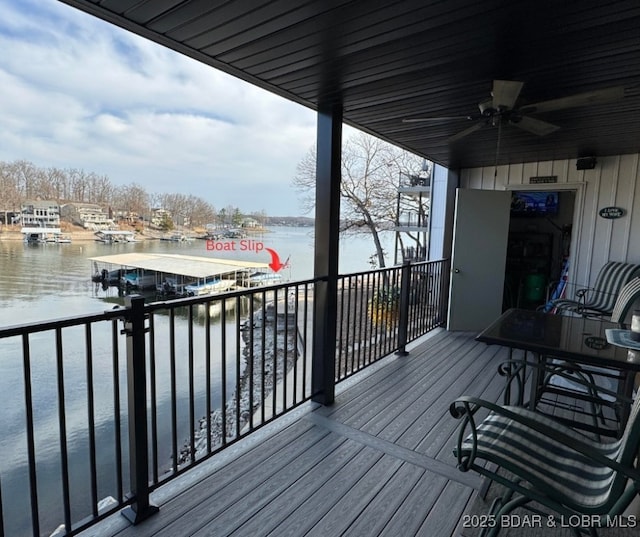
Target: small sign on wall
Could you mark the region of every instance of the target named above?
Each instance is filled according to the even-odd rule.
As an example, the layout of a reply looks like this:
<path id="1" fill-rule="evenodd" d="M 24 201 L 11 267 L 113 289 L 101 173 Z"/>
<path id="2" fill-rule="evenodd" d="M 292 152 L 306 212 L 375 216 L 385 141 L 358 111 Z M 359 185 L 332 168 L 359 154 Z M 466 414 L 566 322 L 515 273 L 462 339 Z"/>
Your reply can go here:
<path id="1" fill-rule="evenodd" d="M 609 344 L 605 338 L 594 336 L 590 336 L 585 338 L 584 343 L 589 348 L 596 350 L 602 350 L 608 348 Z"/>
<path id="2" fill-rule="evenodd" d="M 557 183 L 558 176 L 537 176 L 535 177 L 530 177 L 529 182 L 531 184 L 540 184 Z"/>
<path id="3" fill-rule="evenodd" d="M 625 209 L 618 207 L 612 206 L 610 207 L 606 207 L 599 210 L 599 216 L 606 219 L 615 219 L 620 218 L 625 215 L 626 212 Z"/>

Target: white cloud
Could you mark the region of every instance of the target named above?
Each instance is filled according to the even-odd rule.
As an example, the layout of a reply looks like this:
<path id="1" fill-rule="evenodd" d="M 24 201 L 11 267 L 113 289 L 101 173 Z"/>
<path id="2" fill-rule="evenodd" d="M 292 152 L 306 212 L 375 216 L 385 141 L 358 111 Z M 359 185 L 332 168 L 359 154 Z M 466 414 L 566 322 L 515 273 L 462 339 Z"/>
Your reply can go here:
<path id="1" fill-rule="evenodd" d="M 0 160 L 26 159 L 41 167 L 80 168 L 109 176 L 114 184 L 137 182 L 152 192 L 184 192 L 201 196 L 219 207 L 231 204 L 249 211 L 265 209 L 270 214 L 300 214 L 300 209 L 291 182 L 296 166 L 315 141 L 315 113 L 78 11 L 55 0 L 27 1 L 11 0 L 0 5 L 0 51 L 0 112 L 3 127 L 0 131 Z"/>

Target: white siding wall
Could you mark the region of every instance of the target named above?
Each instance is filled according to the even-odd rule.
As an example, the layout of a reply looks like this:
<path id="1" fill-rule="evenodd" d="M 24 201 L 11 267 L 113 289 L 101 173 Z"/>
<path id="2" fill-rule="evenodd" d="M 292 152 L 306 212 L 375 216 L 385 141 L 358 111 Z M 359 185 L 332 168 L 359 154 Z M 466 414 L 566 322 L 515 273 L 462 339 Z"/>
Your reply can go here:
<path id="1" fill-rule="evenodd" d="M 576 196 L 576 211 L 582 211 L 582 223 L 578 230 L 574 225 L 572 236 L 572 250 L 576 255 L 570 260 L 572 279 L 577 283 L 592 284 L 600 268 L 608 261 L 626 261 L 640 264 L 640 153 L 608 157 L 598 157 L 595 170 L 576 170 L 576 159 L 510 165 L 504 166 L 467 169 L 460 171 L 460 187 L 474 189 L 495 189 L 500 190 L 520 185 L 528 185 L 530 177 L 556 175 L 560 184 L 582 184 L 582 196 Z M 620 219 L 608 220 L 598 216 L 598 210 L 608 206 L 617 206 L 626 210 L 626 215 Z M 554 185 L 540 185 L 540 190 L 552 190 Z"/>

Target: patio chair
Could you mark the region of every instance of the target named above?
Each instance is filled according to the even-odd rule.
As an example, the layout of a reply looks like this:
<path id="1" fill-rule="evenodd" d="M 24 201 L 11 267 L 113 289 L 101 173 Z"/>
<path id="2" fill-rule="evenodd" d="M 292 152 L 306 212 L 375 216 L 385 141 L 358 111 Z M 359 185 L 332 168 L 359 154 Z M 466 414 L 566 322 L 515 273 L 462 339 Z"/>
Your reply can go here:
<path id="1" fill-rule="evenodd" d="M 571 313 L 586 316 L 611 316 L 615 303 L 621 288 L 635 276 L 640 276 L 640 266 L 635 264 L 609 261 L 601 269 L 592 288 L 583 288 L 576 291 L 577 300 L 562 298 L 549 301 L 544 307 L 546 311 L 555 311 L 559 313 Z"/>
<path id="2" fill-rule="evenodd" d="M 506 491 L 492 506 L 487 518 L 493 526 L 484 535 L 494 537 L 499 534 L 501 524 L 514 509 L 521 507 L 543 515 L 545 524 L 561 524 L 558 516 L 595 523 L 600 516 L 603 525 L 621 515 L 640 490 L 640 475 L 637 459 L 640 442 L 640 397 L 636 398 L 622 438 L 606 443 L 596 441 L 545 415 L 520 407 L 502 406 L 473 397 L 463 396 L 451 405 L 450 412 L 453 417 L 462 420 L 454 453 L 459 470 L 476 472 L 502 485 Z M 481 422 L 477 417 L 481 408 L 490 412 Z M 598 535 L 595 526 L 584 528 L 592 535 Z M 574 534 L 580 535 L 579 528 L 573 527 Z"/>
<path id="3" fill-rule="evenodd" d="M 620 291 L 611 314 L 610 321 L 619 324 L 621 328 L 627 328 L 626 320 L 634 305 L 637 300 L 640 299 L 640 277 L 635 277 L 625 284 Z"/>
<path id="4" fill-rule="evenodd" d="M 596 366 L 570 364 L 559 358 L 547 357 L 547 361 L 542 382 L 538 392 L 542 401 L 545 393 L 551 393 L 585 401 L 590 409 L 595 431 L 598 427 L 598 419 L 604 425 L 606 421 L 602 407 L 610 405 L 619 421 L 621 413 L 620 405 L 611 394 L 619 391 L 619 384 L 623 379 L 618 371 Z M 625 328 L 625 322 L 629 313 L 640 296 L 640 277 L 635 277 L 624 285 L 618 294 L 611 314 L 610 321 L 619 324 L 620 328 Z"/>

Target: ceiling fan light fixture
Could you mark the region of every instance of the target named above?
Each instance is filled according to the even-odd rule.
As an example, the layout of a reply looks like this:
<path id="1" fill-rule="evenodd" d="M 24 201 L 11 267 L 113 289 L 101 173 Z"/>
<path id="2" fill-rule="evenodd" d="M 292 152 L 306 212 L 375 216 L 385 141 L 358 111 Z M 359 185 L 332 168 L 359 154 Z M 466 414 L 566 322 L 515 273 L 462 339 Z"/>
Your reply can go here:
<path id="1" fill-rule="evenodd" d="M 496 111 L 493 107 L 493 101 L 492 99 L 479 103 L 478 106 L 480 111 L 483 116 L 488 117 L 494 115 Z"/>

